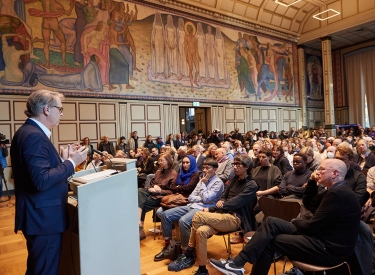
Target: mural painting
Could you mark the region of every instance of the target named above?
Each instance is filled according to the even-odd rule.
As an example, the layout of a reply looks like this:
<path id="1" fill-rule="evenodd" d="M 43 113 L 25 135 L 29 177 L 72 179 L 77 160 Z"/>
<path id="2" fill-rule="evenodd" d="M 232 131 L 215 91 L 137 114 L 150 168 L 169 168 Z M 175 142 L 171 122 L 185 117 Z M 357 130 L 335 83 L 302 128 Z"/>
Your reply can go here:
<path id="1" fill-rule="evenodd" d="M 322 61 L 322 57 L 314 50 L 306 50 L 306 63 L 307 81 L 306 86 L 307 84 L 307 107 L 317 107 L 324 108 L 324 97 L 323 76 Z"/>
<path id="2" fill-rule="evenodd" d="M 291 42 L 233 29 L 154 9 L 147 6 L 108 0 L 16 0 L 10 1 L 0 0 L 0 32 L 1 36 L 0 55 L 0 83 L 3 93 L 8 90 L 31 90 L 44 88 L 72 92 L 77 96 L 91 96 L 127 98 L 166 99 L 173 97 L 184 100 L 203 101 L 241 102 L 256 104 L 298 105 L 297 66 L 296 44 Z M 319 92 L 315 89 L 311 99 L 318 100 Z"/>

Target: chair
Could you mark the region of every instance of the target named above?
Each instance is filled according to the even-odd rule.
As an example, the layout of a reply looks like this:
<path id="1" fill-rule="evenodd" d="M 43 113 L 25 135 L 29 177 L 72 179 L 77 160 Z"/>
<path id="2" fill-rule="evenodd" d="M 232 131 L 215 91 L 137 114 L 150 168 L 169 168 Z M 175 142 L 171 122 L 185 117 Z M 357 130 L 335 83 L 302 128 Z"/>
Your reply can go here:
<path id="1" fill-rule="evenodd" d="M 157 211 L 160 207 L 160 206 L 153 208 L 153 215 L 154 229 L 153 227 L 154 240 L 156 239 L 157 229 L 156 223 L 159 222 L 161 222 L 160 218 L 156 215 Z M 160 239 L 161 233 L 161 225 L 158 230 L 159 230 L 159 235 L 158 239 Z M 151 232 L 151 229 L 150 230 Z"/>
<path id="2" fill-rule="evenodd" d="M 258 201 L 259 206 L 264 215 L 265 218 L 270 216 L 282 219 L 286 221 L 291 221 L 292 219 L 297 217 L 300 212 L 301 205 L 297 201 L 279 200 L 266 197 L 261 197 Z M 274 274 L 276 275 L 276 259 L 274 256 Z M 284 264 L 285 266 L 285 261 Z"/>
<path id="3" fill-rule="evenodd" d="M 348 269 L 349 275 L 352 275 L 349 264 L 346 262 L 345 261 L 339 264 L 339 265 L 328 267 L 313 265 L 297 261 L 291 261 L 294 267 L 304 271 L 315 272 L 323 271 L 324 275 L 325 274 L 327 273 L 325 271 L 334 269 L 344 265 L 346 265 Z M 285 263 L 284 261 L 283 274 L 285 271 Z"/>
<path id="4" fill-rule="evenodd" d="M 239 229 L 235 231 L 225 232 L 219 232 L 216 234 L 215 235 L 219 236 L 223 236 L 224 241 L 228 255 L 228 259 L 233 258 L 233 256 L 231 252 L 231 245 L 230 238 L 231 240 L 230 234 L 235 233 L 239 231 L 243 231 L 240 229 Z M 228 245 L 226 240 L 225 238 L 226 235 L 228 239 Z"/>

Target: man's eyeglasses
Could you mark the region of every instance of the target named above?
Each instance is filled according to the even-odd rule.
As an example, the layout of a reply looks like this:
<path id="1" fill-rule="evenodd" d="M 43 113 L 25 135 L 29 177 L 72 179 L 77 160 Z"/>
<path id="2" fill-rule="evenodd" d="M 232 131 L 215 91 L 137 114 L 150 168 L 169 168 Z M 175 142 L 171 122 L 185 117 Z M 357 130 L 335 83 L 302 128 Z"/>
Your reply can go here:
<path id="1" fill-rule="evenodd" d="M 65 108 L 61 107 L 55 106 L 50 106 L 53 108 L 57 108 L 59 110 L 60 114 L 63 113 L 63 109 Z"/>

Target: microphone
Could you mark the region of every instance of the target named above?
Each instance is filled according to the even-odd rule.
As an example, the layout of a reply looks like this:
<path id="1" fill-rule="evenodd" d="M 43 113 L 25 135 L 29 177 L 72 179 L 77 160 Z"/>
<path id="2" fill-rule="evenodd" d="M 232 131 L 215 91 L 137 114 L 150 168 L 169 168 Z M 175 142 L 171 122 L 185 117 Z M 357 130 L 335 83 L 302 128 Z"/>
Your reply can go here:
<path id="1" fill-rule="evenodd" d="M 96 153 L 100 155 L 101 156 L 106 156 L 103 154 L 104 153 L 100 151 L 93 148 L 93 145 L 89 145 L 91 151 Z M 110 158 L 107 158 L 110 162 L 112 166 L 112 168 L 113 168 L 117 171 L 115 172 L 110 175 L 118 174 L 119 172 L 113 163 Z"/>

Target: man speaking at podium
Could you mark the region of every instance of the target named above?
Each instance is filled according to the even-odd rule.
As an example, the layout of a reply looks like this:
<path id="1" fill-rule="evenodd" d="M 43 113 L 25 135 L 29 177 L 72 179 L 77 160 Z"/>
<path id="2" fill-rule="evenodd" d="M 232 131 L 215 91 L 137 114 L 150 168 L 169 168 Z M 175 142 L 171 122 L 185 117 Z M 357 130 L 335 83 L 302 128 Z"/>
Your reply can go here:
<path id="1" fill-rule="evenodd" d="M 88 150 L 78 144 L 70 145 L 66 148 L 61 148 L 59 154 L 50 140 L 51 128 L 58 125 L 63 114 L 62 99 L 62 94 L 45 90 L 39 90 L 32 93 L 27 101 L 25 114 L 29 117 L 14 135 L 11 146 L 11 158 L 15 183 L 16 208 L 15 223 L 15 232 L 21 230 L 26 238 L 28 251 L 27 268 L 26 275 L 58 275 L 59 262 L 62 244 L 62 234 L 68 227 L 67 203 L 68 189 L 68 178 L 74 174 L 75 165 L 83 162 L 87 155 Z"/>

